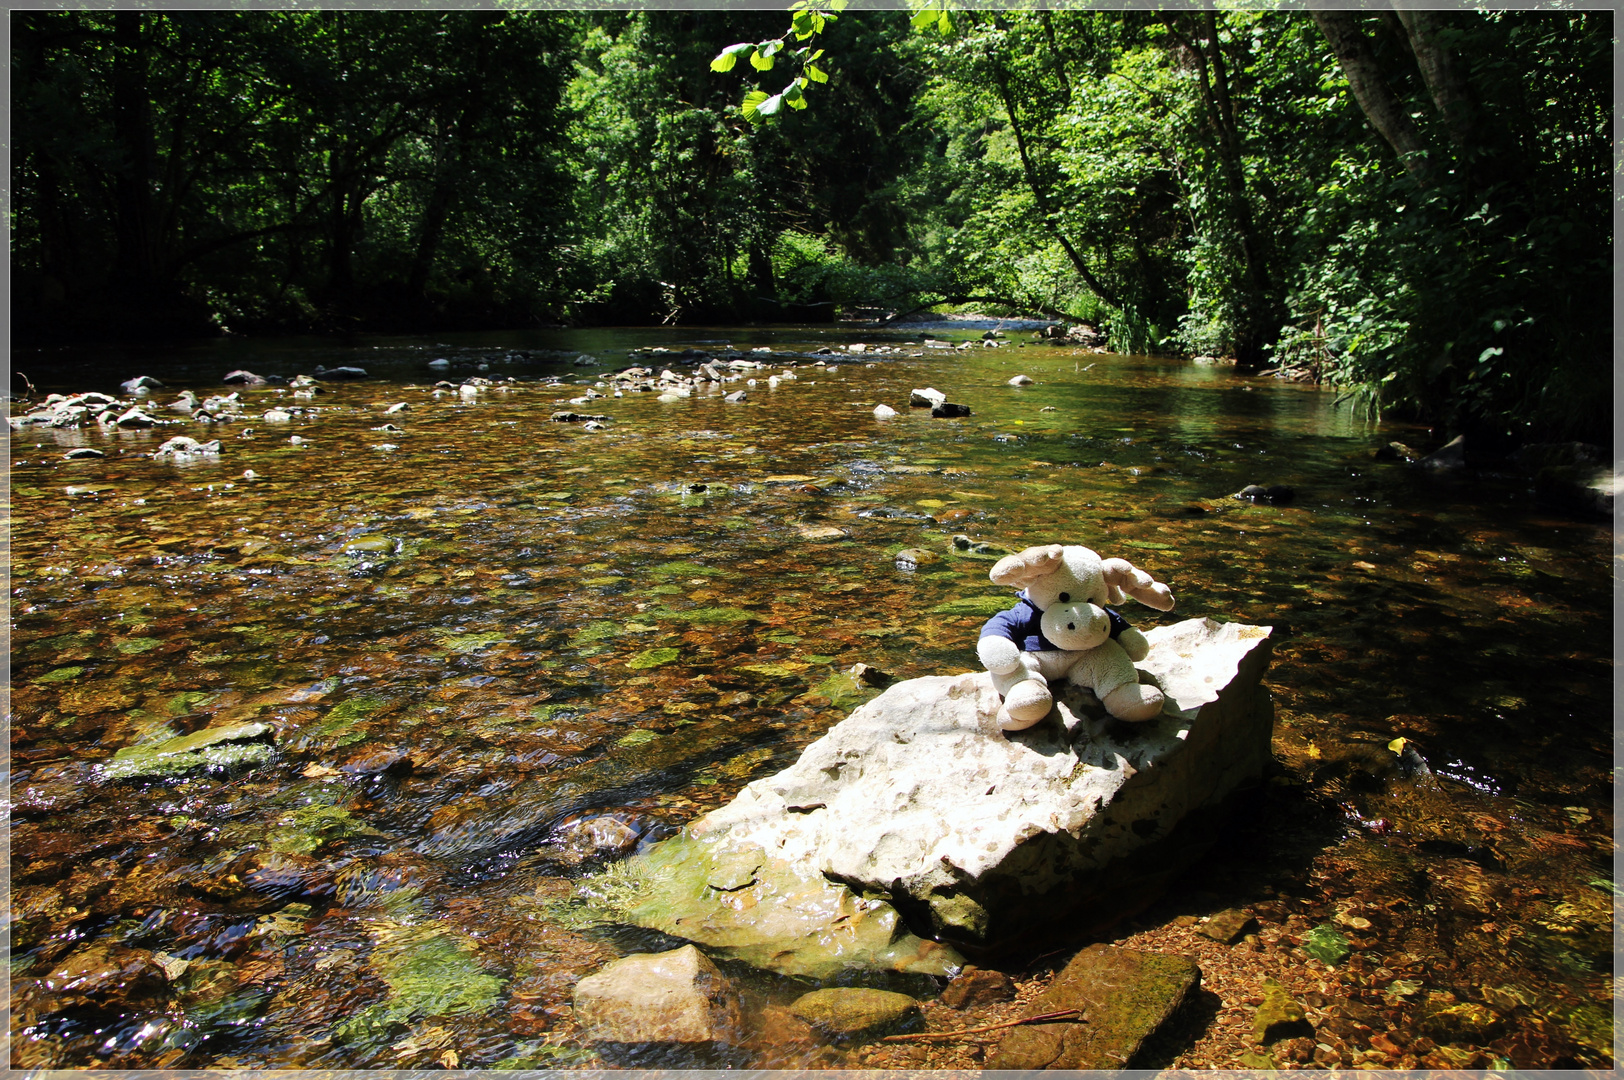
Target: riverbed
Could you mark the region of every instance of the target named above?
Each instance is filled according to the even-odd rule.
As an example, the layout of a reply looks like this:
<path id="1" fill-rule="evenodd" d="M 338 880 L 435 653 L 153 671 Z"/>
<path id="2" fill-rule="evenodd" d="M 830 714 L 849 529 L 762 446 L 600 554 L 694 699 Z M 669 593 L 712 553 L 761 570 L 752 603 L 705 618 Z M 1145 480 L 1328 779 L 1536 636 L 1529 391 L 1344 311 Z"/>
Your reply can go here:
<path id="1" fill-rule="evenodd" d="M 1176 611 L 1128 610 L 1140 627 L 1196 616 L 1273 626 L 1277 768 L 1241 855 L 1209 857 L 1165 921 L 1221 900 L 1253 909 L 1285 967 L 1315 927 L 1330 926 L 1348 946 L 1325 976 L 1342 989 L 1319 1009 L 1335 1049 L 1396 1066 L 1417 1037 L 1482 1063 L 1531 1068 L 1611 1065 L 1613 920 L 1612 539 L 1609 528 L 1540 511 L 1518 473 L 1437 474 L 1375 456 L 1389 441 L 1424 442 L 1426 432 L 1361 420 L 1320 387 L 1238 376 L 1225 367 L 1035 343 L 1013 330 L 994 348 L 975 331 L 784 327 L 521 332 L 450 337 L 252 342 L 13 355 L 37 393 L 120 392 L 123 379 L 159 378 L 143 408 L 168 423 L 142 430 L 28 427 L 10 440 L 13 1067 L 218 1068 L 599 1067 L 567 1007 L 574 982 L 620 954 L 662 943 L 581 917 L 573 889 L 614 857 L 656 840 L 782 767 L 872 691 L 841 674 L 862 663 L 898 679 L 973 669 L 977 626 L 1010 595 L 987 580 L 988 552 L 1064 540 L 1130 559 L 1173 587 Z M 686 396 L 614 391 L 611 375 L 634 365 L 692 374 L 701 357 L 764 364 Z M 759 1023 L 744 1066 L 855 1065 L 861 1060 L 785 1046 Z M 242 418 L 202 425 L 164 407 L 180 391 L 239 394 Z M 1454 1041 L 1421 1034 L 1446 995 L 1487 1011 Z M 226 387 L 232 369 L 285 378 L 341 366 L 364 368 L 366 379 Z M 176 434 L 220 442 L 219 452 L 176 464 L 149 455 Z M 740 973 L 755 1015 L 804 989 Z M 930 386 L 971 411 L 954 419 L 909 406 L 910 390 Z M 1276 502 L 1232 498 L 1249 483 L 1292 488 Z"/>

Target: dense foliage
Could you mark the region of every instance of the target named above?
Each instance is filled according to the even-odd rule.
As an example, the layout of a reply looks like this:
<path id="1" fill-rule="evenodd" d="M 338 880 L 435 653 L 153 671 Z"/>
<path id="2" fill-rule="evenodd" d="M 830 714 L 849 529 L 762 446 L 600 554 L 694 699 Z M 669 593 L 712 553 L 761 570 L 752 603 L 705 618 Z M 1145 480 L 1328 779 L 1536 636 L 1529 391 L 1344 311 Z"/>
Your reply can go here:
<path id="1" fill-rule="evenodd" d="M 557 323 L 829 319 L 840 313 L 959 304 L 1095 321 L 1120 349 L 1228 354 L 1255 368 L 1289 366 L 1342 385 L 1367 408 L 1402 408 L 1451 428 L 1508 437 L 1605 435 L 1611 399 L 1611 13 L 1602 11 L 1406 12 L 1165 11 L 889 12 L 641 12 L 145 11 L 20 11 L 13 16 L 13 327 L 34 336 L 191 330 L 416 329 Z"/>

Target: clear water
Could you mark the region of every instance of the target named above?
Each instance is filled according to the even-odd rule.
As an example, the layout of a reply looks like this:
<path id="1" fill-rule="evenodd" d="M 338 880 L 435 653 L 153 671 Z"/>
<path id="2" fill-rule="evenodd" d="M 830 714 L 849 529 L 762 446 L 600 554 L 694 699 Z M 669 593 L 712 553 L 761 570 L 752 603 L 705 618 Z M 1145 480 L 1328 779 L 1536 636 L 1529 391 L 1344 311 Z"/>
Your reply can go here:
<path id="1" fill-rule="evenodd" d="M 175 349 L 15 353 L 39 393 L 103 390 L 141 373 L 205 396 L 234 367 L 277 376 L 355 364 L 373 375 L 298 401 L 280 386 L 246 391 L 251 422 L 112 433 L 30 427 L 10 441 L 13 1065 L 76 1068 L 567 1066 L 601 1063 L 576 1039 L 567 1004 L 576 979 L 643 941 L 566 918 L 571 883 L 603 862 L 583 835 L 623 848 L 661 836 L 786 764 L 848 709 L 825 680 L 859 661 L 901 678 L 971 669 L 980 615 L 937 611 L 951 600 L 1002 595 L 952 537 L 1007 546 L 1067 540 L 1131 559 L 1173 586 L 1176 612 L 1130 611 L 1139 626 L 1197 616 L 1274 625 L 1278 755 L 1289 797 L 1344 822 L 1319 855 L 1351 868 L 1338 888 L 1395 904 L 1364 946 L 1426 969 L 1445 956 L 1464 982 L 1516 994 L 1496 1051 L 1517 1066 L 1611 1061 L 1613 795 L 1610 531 L 1544 515 L 1515 474 L 1446 478 L 1372 460 L 1376 447 L 1422 433 L 1358 421 L 1322 391 L 1179 362 L 1042 347 L 926 349 L 917 335 L 833 328 L 678 329 L 277 342 L 221 341 Z M 646 393 L 567 404 L 640 347 L 723 349 L 793 352 L 796 380 L 665 403 Z M 264 723 L 247 756 L 171 779 L 106 779 L 113 756 L 211 727 Z M 223 440 L 219 460 L 175 467 L 143 456 L 176 433 Z M 762 1027 L 739 1065 L 815 1065 Z M 907 394 L 931 385 L 974 413 L 933 420 Z M 1254 505 L 1228 497 L 1248 483 L 1292 485 L 1289 505 Z M 466 396 L 433 385 L 475 374 L 513 382 Z M 561 408 L 611 416 L 603 432 L 549 420 Z M 939 555 L 912 572 L 895 568 L 903 547 Z M 858 340 L 900 351 L 854 357 L 840 347 Z M 257 419 L 271 405 L 302 409 L 289 423 Z M 63 460 L 78 445 L 105 450 L 105 459 Z M 1428 769 L 1388 748 L 1400 736 Z M 759 986 L 757 1006 L 789 991 Z"/>

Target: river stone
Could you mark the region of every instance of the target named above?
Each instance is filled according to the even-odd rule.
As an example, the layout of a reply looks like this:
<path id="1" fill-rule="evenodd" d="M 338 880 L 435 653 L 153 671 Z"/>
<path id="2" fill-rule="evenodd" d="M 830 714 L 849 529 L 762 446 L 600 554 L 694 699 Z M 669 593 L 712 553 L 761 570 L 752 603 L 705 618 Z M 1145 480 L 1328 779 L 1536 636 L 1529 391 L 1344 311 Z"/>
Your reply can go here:
<path id="1" fill-rule="evenodd" d="M 145 776 L 175 777 L 202 766 L 230 767 L 246 764 L 260 764 L 270 759 L 273 750 L 266 742 L 254 741 L 273 731 L 271 725 L 258 722 L 245 722 L 203 729 L 188 735 L 158 743 L 133 745 L 122 749 L 100 767 L 102 778 L 116 780 Z"/>
<path id="2" fill-rule="evenodd" d="M 615 865 L 608 874 L 583 884 L 583 895 L 609 908 L 620 920 L 703 944 L 709 953 L 787 975 L 826 981 L 848 970 L 883 970 L 948 977 L 965 962 L 955 950 L 913 935 L 894 908 L 884 900 L 862 897 L 816 872 L 768 854 L 758 846 L 697 837 L 687 830 Z"/>
<path id="3" fill-rule="evenodd" d="M 1150 902 L 1217 837 L 1228 796 L 1258 781 L 1269 758 L 1273 707 L 1259 683 L 1269 656 L 1269 628 L 1196 619 L 1149 630 L 1150 654 L 1139 666 L 1157 675 L 1170 703 L 1158 719 L 1130 726 L 1110 719 L 1085 690 L 1065 690 L 1048 720 L 1022 732 L 1004 733 L 998 725 L 999 698 L 985 671 L 897 682 L 808 747 L 793 766 L 749 785 L 731 802 L 623 865 L 641 878 L 626 912 L 633 923 L 731 951 L 729 955 L 788 973 L 818 974 L 846 966 L 881 966 L 940 974 L 950 950 L 934 955 L 906 935 L 896 911 L 906 912 L 908 929 L 973 956 L 1010 954 L 1042 947 L 1047 933 L 1073 937 L 1101 928 Z M 712 888 L 707 877 L 732 851 L 755 848 L 769 854 L 754 884 L 736 893 Z"/>
<path id="4" fill-rule="evenodd" d="M 113 995 L 133 995 L 160 990 L 165 982 L 164 971 L 149 951 L 104 943 L 95 943 L 69 957 L 42 979 L 43 987 L 53 994 L 98 997 Z"/>
<path id="5" fill-rule="evenodd" d="M 909 403 L 911 407 L 934 408 L 946 402 L 946 394 L 933 388 L 916 388 L 911 391 Z"/>
<path id="6" fill-rule="evenodd" d="M 1459 435 L 1444 446 L 1423 458 L 1417 463 L 1420 467 L 1437 471 L 1452 471 L 1464 468 L 1466 461 L 1465 435 Z"/>
<path id="7" fill-rule="evenodd" d="M 659 1043 L 733 1043 L 741 1031 L 740 1005 L 735 989 L 708 958 L 692 945 L 659 954 L 633 954 L 612 963 L 576 984 L 573 1002 L 574 1015 L 593 1041 L 624 1044 Z"/>
<path id="8" fill-rule="evenodd" d="M 918 1027 L 922 1019 L 918 1001 L 905 994 L 877 989 L 856 987 L 833 987 L 813 991 L 792 1002 L 791 1012 L 825 1035 L 841 1040 L 878 1037 L 910 1027 Z"/>
<path id="9" fill-rule="evenodd" d="M 116 419 L 116 426 L 123 428 L 149 428 L 156 425 L 157 421 L 143 412 L 137 407 L 133 407 Z"/>
<path id="10" fill-rule="evenodd" d="M 221 449 L 220 440 L 212 440 L 206 443 L 184 436 L 178 436 L 165 441 L 152 455 L 153 460 L 161 462 L 184 463 L 201 457 L 218 457 Z"/>
<path id="11" fill-rule="evenodd" d="M 1272 979 L 1265 979 L 1262 986 L 1263 1000 L 1254 1017 L 1254 1033 L 1262 1045 L 1290 1038 L 1313 1036 L 1314 1032 L 1312 1025 L 1307 1021 L 1304 1007 L 1292 997 L 1279 982 Z"/>
<path id="12" fill-rule="evenodd" d="M 1012 1000 L 1016 995 L 1016 987 L 1012 977 L 1002 972 L 982 969 L 968 964 L 942 992 L 940 1000 L 943 1004 L 956 1009 L 972 1008 Z"/>
<path id="13" fill-rule="evenodd" d="M 1014 387 L 1023 387 L 1033 385 L 1034 381 L 1028 376 L 1021 374 L 1013 377 L 1007 381 L 1006 385 Z"/>
<path id="14" fill-rule="evenodd" d="M 1248 933 L 1257 929 L 1256 919 L 1245 911 L 1238 909 L 1227 909 L 1211 916 L 1208 920 L 1197 927 L 1198 932 L 1211 939 L 1227 945 L 1233 945 Z"/>
<path id="15" fill-rule="evenodd" d="M 1198 967 L 1189 959 L 1096 943 L 1077 954 L 1044 993 L 1029 1007 L 1031 1015 L 1067 1009 L 1081 1009 L 1087 1019 L 1015 1027 L 1002 1039 L 987 1064 L 991 1070 L 1070 1069 L 1118 1071 L 1128 1064 L 1144 1042 L 1180 1006 L 1201 976 Z"/>
<path id="16" fill-rule="evenodd" d="M 888 419 L 898 415 L 896 411 L 889 406 L 884 404 L 879 404 L 873 409 L 873 414 L 876 419 Z"/>
<path id="17" fill-rule="evenodd" d="M 1480 1045 L 1486 1043 L 1499 1034 L 1503 1026 L 1502 1017 L 1491 1008 L 1474 1002 L 1454 1002 L 1444 995 L 1432 994 L 1422 1008 L 1418 1028 L 1422 1033 L 1440 1042 L 1449 1043 L 1456 1042 Z"/>

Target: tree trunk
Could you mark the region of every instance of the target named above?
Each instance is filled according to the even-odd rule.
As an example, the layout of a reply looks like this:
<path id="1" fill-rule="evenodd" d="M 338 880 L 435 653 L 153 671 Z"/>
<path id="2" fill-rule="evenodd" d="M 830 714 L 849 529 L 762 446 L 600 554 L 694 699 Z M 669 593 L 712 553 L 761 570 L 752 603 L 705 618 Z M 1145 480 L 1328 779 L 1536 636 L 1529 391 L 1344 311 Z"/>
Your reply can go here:
<path id="1" fill-rule="evenodd" d="M 1464 161 L 1466 153 L 1472 145 L 1476 109 L 1469 88 L 1452 55 L 1439 41 L 1437 35 L 1440 24 L 1437 13 L 1423 10 L 1400 9 L 1396 14 L 1403 26 L 1427 90 L 1443 120 L 1451 142 L 1458 156 Z"/>
<path id="2" fill-rule="evenodd" d="M 1360 12 L 1312 8 L 1311 15 L 1331 47 L 1361 109 L 1372 126 L 1393 149 L 1417 186 L 1424 188 L 1434 185 L 1435 173 L 1424 138 L 1397 97 L 1381 77 L 1373 52 L 1359 24 Z"/>
<path id="3" fill-rule="evenodd" d="M 1002 65 L 994 58 L 992 62 L 993 73 L 1017 147 L 1025 178 L 1045 227 L 1062 248 L 1075 269 L 1089 287 L 1103 302 L 1112 307 L 1121 307 L 1121 300 L 1099 280 L 1055 220 L 1046 188 L 1036 173 Z"/>
<path id="4" fill-rule="evenodd" d="M 452 178 L 442 175 L 437 179 L 419 223 L 418 240 L 407 282 L 407 294 L 412 301 L 420 303 L 427 301 L 427 286 L 455 194 Z"/>

